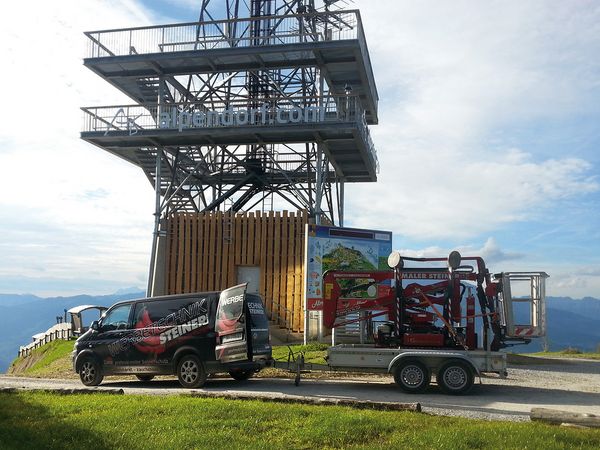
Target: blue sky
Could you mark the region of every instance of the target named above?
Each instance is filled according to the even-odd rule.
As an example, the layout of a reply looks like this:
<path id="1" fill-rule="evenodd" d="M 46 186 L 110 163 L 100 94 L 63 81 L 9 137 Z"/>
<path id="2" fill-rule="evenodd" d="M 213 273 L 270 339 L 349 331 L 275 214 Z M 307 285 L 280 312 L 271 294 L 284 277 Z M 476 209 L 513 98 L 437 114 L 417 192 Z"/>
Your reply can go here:
<path id="1" fill-rule="evenodd" d="M 361 10 L 380 96 L 380 124 L 371 129 L 382 167 L 378 183 L 348 186 L 346 225 L 392 230 L 395 248 L 412 255 L 443 255 L 453 249 L 484 256 L 493 271 L 546 270 L 550 275 L 548 295 L 600 296 L 600 80 L 600 3 L 589 1 L 448 1 L 358 0 L 352 6 Z M 82 66 L 86 30 L 197 20 L 200 1 L 65 0 L 61 1 L 14 4 L 0 19 L 4 46 L 0 55 L 10 71 L 3 71 L 4 106 L 0 111 L 0 256 L 0 292 L 49 294 L 108 293 L 130 285 L 145 286 L 152 228 L 153 192 L 142 172 L 78 139 L 82 118 L 79 106 L 131 103 Z"/>

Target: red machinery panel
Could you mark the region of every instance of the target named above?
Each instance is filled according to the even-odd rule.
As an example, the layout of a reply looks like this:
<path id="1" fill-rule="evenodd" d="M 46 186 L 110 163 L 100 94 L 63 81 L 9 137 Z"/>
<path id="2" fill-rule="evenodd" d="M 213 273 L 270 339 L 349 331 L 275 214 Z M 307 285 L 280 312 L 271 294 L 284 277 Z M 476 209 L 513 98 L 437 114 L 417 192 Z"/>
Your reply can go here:
<path id="1" fill-rule="evenodd" d="M 403 333 L 403 344 L 407 346 L 426 347 L 444 347 L 444 334 L 424 333 Z"/>

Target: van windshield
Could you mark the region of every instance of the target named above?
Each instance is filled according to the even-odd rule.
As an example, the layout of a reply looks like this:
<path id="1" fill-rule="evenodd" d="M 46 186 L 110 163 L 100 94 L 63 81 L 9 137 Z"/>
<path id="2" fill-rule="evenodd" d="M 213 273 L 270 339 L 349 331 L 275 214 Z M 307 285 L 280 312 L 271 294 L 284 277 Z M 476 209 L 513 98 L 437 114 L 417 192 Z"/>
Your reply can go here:
<path id="1" fill-rule="evenodd" d="M 117 307 L 108 312 L 102 319 L 102 330 L 106 331 L 126 329 L 128 328 L 128 324 L 131 307 L 131 304 L 126 304 Z"/>

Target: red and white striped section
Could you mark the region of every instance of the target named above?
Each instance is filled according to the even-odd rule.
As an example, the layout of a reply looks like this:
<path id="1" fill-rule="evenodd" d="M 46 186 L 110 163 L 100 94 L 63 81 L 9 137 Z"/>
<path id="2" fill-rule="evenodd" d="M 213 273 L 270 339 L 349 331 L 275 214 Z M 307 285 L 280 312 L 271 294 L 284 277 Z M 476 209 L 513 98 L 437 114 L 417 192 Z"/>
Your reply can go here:
<path id="1" fill-rule="evenodd" d="M 516 326 L 514 330 L 514 335 L 520 337 L 524 337 L 536 335 L 537 333 L 536 327 L 532 326 Z"/>

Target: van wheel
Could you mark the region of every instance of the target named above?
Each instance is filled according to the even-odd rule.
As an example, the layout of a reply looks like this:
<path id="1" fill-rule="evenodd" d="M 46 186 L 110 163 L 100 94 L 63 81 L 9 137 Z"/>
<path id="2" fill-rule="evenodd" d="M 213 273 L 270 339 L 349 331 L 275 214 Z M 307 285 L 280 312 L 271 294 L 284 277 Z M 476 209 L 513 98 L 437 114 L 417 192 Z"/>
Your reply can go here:
<path id="1" fill-rule="evenodd" d="M 138 380 L 144 382 L 148 382 L 154 379 L 154 375 L 135 375 Z"/>
<path id="2" fill-rule="evenodd" d="M 195 388 L 202 387 L 207 379 L 207 375 L 203 365 L 200 361 L 199 358 L 193 355 L 185 355 L 179 360 L 177 372 L 178 378 L 181 385 L 186 388 Z"/>
<path id="3" fill-rule="evenodd" d="M 232 378 L 238 381 L 244 381 L 249 379 L 254 373 L 254 371 L 250 370 L 233 370 L 229 371 L 229 373 Z"/>
<path id="4" fill-rule="evenodd" d="M 416 393 L 423 392 L 430 383 L 431 378 L 431 374 L 427 367 L 420 361 L 416 359 L 406 359 L 406 360 L 399 362 L 394 369 L 394 379 L 396 384 L 404 391 L 408 393 Z"/>
<path id="5" fill-rule="evenodd" d="M 82 363 L 79 372 L 80 378 L 83 384 L 87 386 L 95 386 L 99 385 L 102 381 L 104 376 L 101 365 L 93 358 L 85 358 Z"/>
<path id="6" fill-rule="evenodd" d="M 466 394 L 472 387 L 474 382 L 474 377 L 472 369 L 465 363 L 461 361 L 451 361 L 442 366 L 436 375 L 437 383 L 442 391 L 447 394 L 456 395 Z"/>

